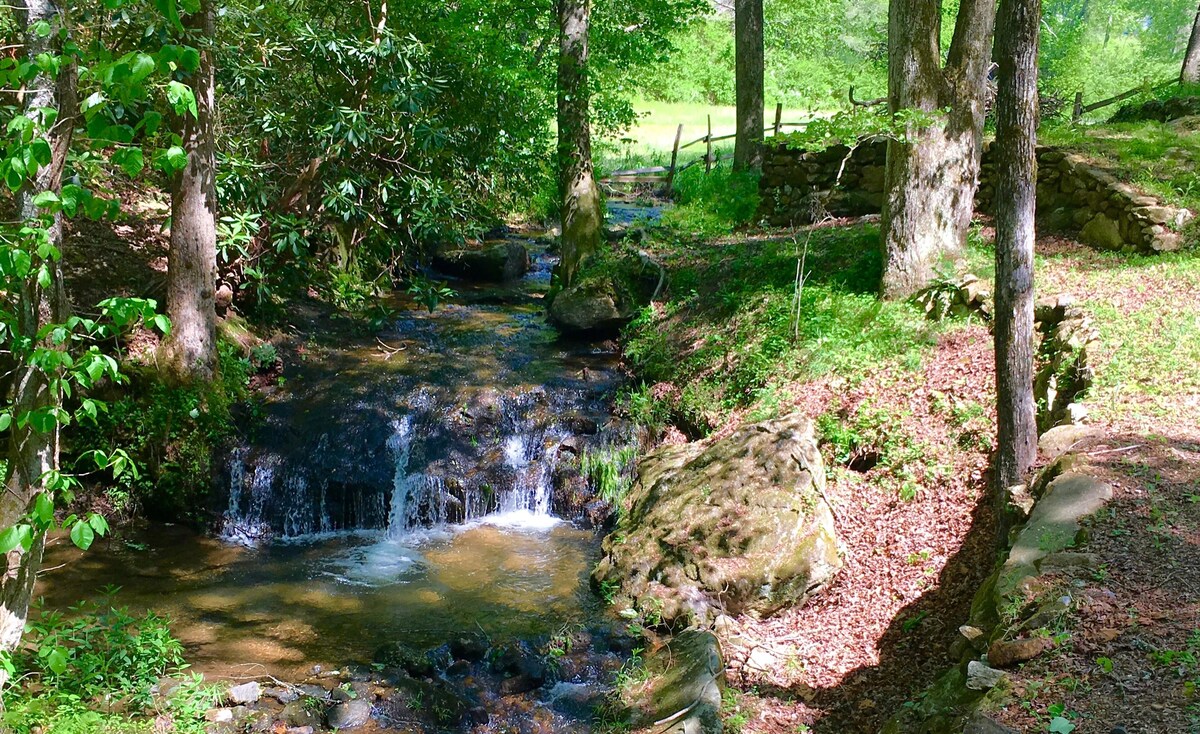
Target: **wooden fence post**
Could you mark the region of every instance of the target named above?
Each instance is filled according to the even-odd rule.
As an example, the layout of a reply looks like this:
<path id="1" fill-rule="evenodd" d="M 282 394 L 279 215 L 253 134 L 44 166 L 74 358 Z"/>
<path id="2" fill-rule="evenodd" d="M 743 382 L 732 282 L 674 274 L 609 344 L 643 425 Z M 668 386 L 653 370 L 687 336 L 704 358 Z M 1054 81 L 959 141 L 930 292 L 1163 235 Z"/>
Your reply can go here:
<path id="1" fill-rule="evenodd" d="M 670 168 L 668 172 L 665 190 L 668 197 L 671 193 L 673 188 L 673 181 L 675 176 L 678 156 L 683 128 L 683 124 L 679 124 L 677 129 L 677 133 L 675 137 L 671 159 Z"/>
<path id="2" fill-rule="evenodd" d="M 1075 96 L 1072 117 L 1072 121 L 1078 121 L 1083 115 L 1083 91 L 1078 91 Z"/>
<path id="3" fill-rule="evenodd" d="M 781 125 L 783 105 L 780 101 L 776 107 L 773 131 L 773 136 L 778 136 L 781 131 Z"/>
<path id="4" fill-rule="evenodd" d="M 708 130 L 706 138 L 706 154 L 705 158 L 706 174 L 711 172 L 713 163 L 712 156 L 713 145 L 712 144 L 712 129 L 711 114 L 707 115 L 708 126 Z"/>

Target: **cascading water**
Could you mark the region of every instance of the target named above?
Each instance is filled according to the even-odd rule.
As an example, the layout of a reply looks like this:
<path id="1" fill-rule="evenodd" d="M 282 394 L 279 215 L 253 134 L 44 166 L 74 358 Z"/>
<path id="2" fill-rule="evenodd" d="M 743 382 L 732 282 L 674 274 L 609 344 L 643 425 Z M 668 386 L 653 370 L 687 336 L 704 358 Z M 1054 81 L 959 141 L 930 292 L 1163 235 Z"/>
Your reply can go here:
<path id="1" fill-rule="evenodd" d="M 255 440 L 232 451 L 222 480 L 228 483 L 228 503 L 223 509 L 223 537 L 246 544 L 270 537 L 294 537 L 350 531 L 376 531 L 397 539 L 415 530 L 484 519 L 538 525 L 579 510 L 571 503 L 572 483 L 564 456 L 577 454 L 591 444 L 613 441 L 606 399 L 619 379 L 612 354 L 588 345 L 560 342 L 538 313 L 551 259 L 541 256 L 526 279 L 509 287 L 467 290 L 466 305 L 444 304 L 431 313 L 409 310 L 392 331 L 353 351 L 343 348 L 327 360 L 313 359 L 288 384 L 293 386 L 265 406 L 265 424 L 255 432 Z"/>

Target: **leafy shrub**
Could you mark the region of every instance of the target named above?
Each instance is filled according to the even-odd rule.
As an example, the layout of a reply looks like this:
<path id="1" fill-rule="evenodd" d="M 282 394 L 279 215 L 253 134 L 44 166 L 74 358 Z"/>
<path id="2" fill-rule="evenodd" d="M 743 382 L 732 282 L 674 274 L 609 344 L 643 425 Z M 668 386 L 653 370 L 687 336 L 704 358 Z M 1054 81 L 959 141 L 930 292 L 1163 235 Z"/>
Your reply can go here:
<path id="1" fill-rule="evenodd" d="M 141 472 L 125 474 L 106 492 L 115 512 L 129 516 L 141 512 L 166 520 L 202 523 L 206 514 L 215 454 L 221 444 L 235 433 L 234 407 L 250 400 L 249 379 L 256 370 L 250 359 L 243 357 L 237 346 L 223 341 L 218 344 L 219 379 L 211 385 L 173 386 L 163 383 L 155 373 L 142 374 L 123 397 L 110 401 L 108 413 L 100 413 L 94 425 L 82 426 L 72 438 L 72 444 L 106 450 L 125 449 L 141 467 Z"/>
<path id="2" fill-rule="evenodd" d="M 150 727 L 138 718 L 148 718 L 164 706 L 171 712 L 176 731 L 186 734 L 203 732 L 203 712 L 215 702 L 214 689 L 202 686 L 198 676 L 184 681 L 167 702 L 156 700 L 152 692 L 163 675 L 179 676 L 186 668 L 181 643 L 171 635 L 168 620 L 150 611 L 140 616 L 112 605 L 114 589 L 109 588 L 103 602 L 88 603 L 72 609 L 69 615 L 49 611 L 30 623 L 21 648 L 2 661 L 16 682 L 4 690 L 4 713 L 0 721 L 4 730 L 22 734 L 43 731 L 59 734 L 91 734 L 95 732 L 144 732 Z"/>
<path id="3" fill-rule="evenodd" d="M 680 173 L 675 180 L 675 197 L 677 206 L 664 212 L 661 223 L 670 230 L 696 236 L 718 236 L 751 223 L 759 207 L 759 173 L 752 171 L 735 172 L 728 165 L 719 165 L 707 174 L 701 166 L 694 166 Z"/>

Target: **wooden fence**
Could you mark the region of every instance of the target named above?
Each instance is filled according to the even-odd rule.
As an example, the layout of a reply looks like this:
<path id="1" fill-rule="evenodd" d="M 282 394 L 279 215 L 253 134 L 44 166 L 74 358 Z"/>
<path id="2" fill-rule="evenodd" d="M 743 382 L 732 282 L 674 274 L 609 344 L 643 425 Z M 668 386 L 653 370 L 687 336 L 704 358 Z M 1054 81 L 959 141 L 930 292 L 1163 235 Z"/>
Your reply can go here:
<path id="1" fill-rule="evenodd" d="M 1072 121 L 1079 121 L 1083 115 L 1129 99 L 1146 92 L 1155 92 L 1169 87 L 1178 83 L 1178 79 L 1171 79 L 1154 86 L 1147 88 L 1144 84 L 1115 96 L 1093 103 L 1085 105 L 1083 101 L 1083 91 L 1077 92 L 1075 96 L 1072 113 Z"/>
<path id="2" fill-rule="evenodd" d="M 683 137 L 684 125 L 680 124 L 677 129 L 669 165 L 614 171 L 599 180 L 604 184 L 639 183 L 664 184 L 667 195 L 671 193 L 676 175 L 694 166 L 704 164 L 706 173 L 711 172 L 713 166 L 723 160 L 728 160 L 733 156 L 714 154 L 714 143 L 736 138 L 736 133 L 714 135 L 712 127 L 712 115 L 707 115 L 707 131 L 704 136 L 686 143 L 682 143 Z M 781 102 L 776 106 L 774 122 L 771 126 L 764 128 L 764 133 L 778 135 L 786 128 L 805 128 L 810 122 L 782 122 L 783 106 Z M 680 164 L 680 155 L 682 151 L 697 145 L 705 145 L 705 151 L 703 155 L 685 163 Z"/>

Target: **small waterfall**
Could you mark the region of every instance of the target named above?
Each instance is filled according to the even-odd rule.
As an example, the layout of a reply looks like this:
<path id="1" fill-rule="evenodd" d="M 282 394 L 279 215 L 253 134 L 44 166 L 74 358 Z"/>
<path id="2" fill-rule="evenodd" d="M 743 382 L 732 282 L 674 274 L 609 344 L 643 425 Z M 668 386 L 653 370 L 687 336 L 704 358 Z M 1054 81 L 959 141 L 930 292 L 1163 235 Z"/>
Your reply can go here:
<path id="1" fill-rule="evenodd" d="M 613 353 L 584 343 L 561 343 L 540 313 L 553 259 L 538 251 L 534 269 L 514 292 L 512 283 L 492 291 L 463 286 L 465 304 L 453 303 L 432 313 L 410 309 L 380 341 L 389 347 L 386 353 L 347 338 L 347 348 L 295 366 L 301 375 L 264 406 L 263 423 L 256 427 L 250 444 L 232 449 L 227 463 L 228 500 L 220 506 L 224 537 L 240 542 L 351 531 L 375 531 L 396 538 L 423 528 L 475 521 L 498 515 L 494 522 L 537 526 L 557 513 L 581 513 L 581 482 L 560 456 L 578 456 L 588 445 L 612 442 L 608 400 L 622 380 Z M 402 341 L 406 347 L 393 353 L 391 345 Z"/>

